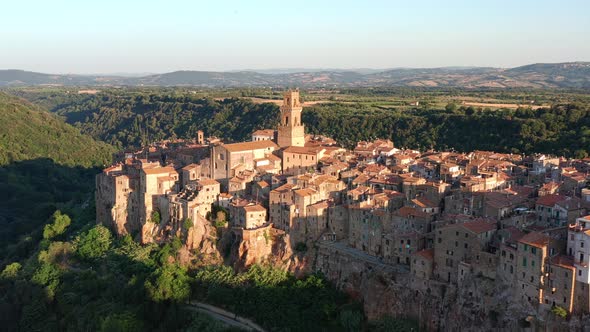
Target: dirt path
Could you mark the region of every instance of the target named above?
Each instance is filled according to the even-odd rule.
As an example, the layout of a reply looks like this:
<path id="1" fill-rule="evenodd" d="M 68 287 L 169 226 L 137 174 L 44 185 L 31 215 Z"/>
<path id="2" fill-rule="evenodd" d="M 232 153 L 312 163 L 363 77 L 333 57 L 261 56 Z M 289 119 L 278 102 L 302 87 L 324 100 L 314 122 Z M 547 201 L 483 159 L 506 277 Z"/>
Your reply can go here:
<path id="1" fill-rule="evenodd" d="M 499 103 L 486 103 L 472 102 L 468 102 L 464 101 L 461 105 L 470 106 L 482 107 L 499 108 L 513 108 L 515 109 L 519 107 L 529 107 L 533 109 L 534 110 L 536 109 L 546 107 L 550 107 L 547 105 L 539 105 L 521 104 Z"/>

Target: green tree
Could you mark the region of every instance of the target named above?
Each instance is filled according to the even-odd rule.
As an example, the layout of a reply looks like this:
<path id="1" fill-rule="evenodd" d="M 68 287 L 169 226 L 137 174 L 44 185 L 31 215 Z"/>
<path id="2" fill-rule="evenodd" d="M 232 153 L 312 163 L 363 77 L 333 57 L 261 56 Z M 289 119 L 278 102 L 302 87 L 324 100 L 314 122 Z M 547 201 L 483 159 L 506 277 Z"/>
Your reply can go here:
<path id="1" fill-rule="evenodd" d="M 67 227 L 71 224 L 71 220 L 68 215 L 60 213 L 62 212 L 58 210 L 54 212 L 51 218 L 52 219 L 52 223 L 45 225 L 43 232 L 43 239 L 51 239 L 55 237 L 64 233 Z"/>
<path id="2" fill-rule="evenodd" d="M 456 103 L 452 102 L 450 103 L 449 103 L 445 106 L 445 110 L 451 113 L 455 113 L 457 109 L 458 108 Z"/>
<path id="3" fill-rule="evenodd" d="M 89 260 L 100 258 L 105 256 L 111 245 L 112 240 L 110 231 L 104 225 L 96 225 L 87 232 L 77 237 L 75 243 L 77 253 L 82 259 Z"/>
<path id="4" fill-rule="evenodd" d="M 109 315 L 101 321 L 100 328 L 100 332 L 124 332 L 143 331 L 143 325 L 141 321 L 137 319 L 137 317 L 131 313 L 127 312 L 121 313 L 114 313 Z"/>
<path id="5" fill-rule="evenodd" d="M 190 277 L 187 275 L 186 270 L 180 267 L 176 264 L 169 264 L 160 268 L 155 272 L 150 280 L 146 281 L 145 286 L 152 300 L 159 302 L 166 301 L 179 302 L 183 302 L 189 299 L 190 295 Z"/>
<path id="6" fill-rule="evenodd" d="M 13 280 L 17 278 L 22 268 L 21 264 L 17 262 L 13 262 L 15 263 L 8 264 L 4 269 L 0 275 L 0 279 L 6 279 Z"/>

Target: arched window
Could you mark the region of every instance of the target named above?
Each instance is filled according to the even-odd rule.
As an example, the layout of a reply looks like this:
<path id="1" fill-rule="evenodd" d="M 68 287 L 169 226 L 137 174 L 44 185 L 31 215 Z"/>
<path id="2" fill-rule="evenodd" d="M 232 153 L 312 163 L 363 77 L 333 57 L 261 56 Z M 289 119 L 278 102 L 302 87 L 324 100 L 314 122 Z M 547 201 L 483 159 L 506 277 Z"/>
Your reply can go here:
<path id="1" fill-rule="evenodd" d="M 288 125 L 289 123 L 289 118 L 287 115 L 285 118 L 285 125 Z"/>

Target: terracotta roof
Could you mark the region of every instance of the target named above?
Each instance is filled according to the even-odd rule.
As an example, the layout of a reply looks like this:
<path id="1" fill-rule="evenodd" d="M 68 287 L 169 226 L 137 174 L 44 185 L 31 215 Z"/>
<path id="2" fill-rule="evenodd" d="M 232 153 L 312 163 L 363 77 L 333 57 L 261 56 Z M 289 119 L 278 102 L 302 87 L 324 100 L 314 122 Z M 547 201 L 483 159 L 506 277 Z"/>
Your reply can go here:
<path id="1" fill-rule="evenodd" d="M 146 168 L 142 169 L 146 174 L 155 174 L 176 173 L 175 169 L 173 167 L 167 166 L 165 167 Z"/>
<path id="2" fill-rule="evenodd" d="M 317 209 L 320 208 L 328 208 L 329 206 L 329 205 L 328 201 L 324 200 L 308 206 L 311 208 Z"/>
<path id="3" fill-rule="evenodd" d="M 306 147 L 292 146 L 288 146 L 284 151 L 284 152 L 298 154 L 318 155 L 324 148 L 320 147 Z"/>
<path id="4" fill-rule="evenodd" d="M 262 141 L 247 142 L 228 144 L 221 145 L 230 152 L 237 152 L 255 150 L 272 148 L 276 149 L 279 147 L 275 143 L 269 140 L 260 140 Z"/>
<path id="5" fill-rule="evenodd" d="M 187 165 L 181 169 L 185 170 L 190 170 L 196 168 L 200 166 L 199 164 L 192 163 L 188 165 Z"/>
<path id="6" fill-rule="evenodd" d="M 271 129 L 260 129 L 262 130 L 257 130 L 253 132 L 253 136 L 274 136 L 274 134 L 275 130 Z"/>
<path id="7" fill-rule="evenodd" d="M 505 238 L 506 242 L 515 243 L 519 241 L 519 240 L 526 234 L 514 226 L 511 226 L 501 230 L 508 233 L 508 238 Z"/>
<path id="8" fill-rule="evenodd" d="M 287 183 L 273 190 L 273 192 L 277 192 L 281 193 L 290 191 L 296 186 L 295 184 Z"/>
<path id="9" fill-rule="evenodd" d="M 434 258 L 434 249 L 426 249 L 416 252 L 416 255 L 418 255 L 428 260 L 431 260 L 431 262 Z"/>
<path id="10" fill-rule="evenodd" d="M 536 202 L 537 205 L 549 206 L 553 206 L 557 203 L 563 200 L 567 197 L 557 194 L 550 194 L 540 197 Z"/>
<path id="11" fill-rule="evenodd" d="M 265 188 L 269 186 L 269 184 L 265 181 L 263 180 L 256 183 L 262 188 Z"/>
<path id="12" fill-rule="evenodd" d="M 266 211 L 266 208 L 265 208 L 258 204 L 254 205 L 250 205 L 246 206 L 243 207 L 246 212 L 261 212 Z"/>
<path id="13" fill-rule="evenodd" d="M 271 154 L 267 154 L 269 155 L 265 155 L 266 158 L 271 161 L 281 161 L 281 160 L 278 156 Z"/>
<path id="14" fill-rule="evenodd" d="M 204 186 L 211 185 L 217 185 L 221 184 L 217 181 L 213 179 L 210 179 L 204 178 L 198 181 L 199 184 Z"/>
<path id="15" fill-rule="evenodd" d="M 550 243 L 551 239 L 550 237 L 544 234 L 537 232 L 530 232 L 521 238 L 518 242 L 526 244 L 537 247 L 544 247 L 548 245 Z"/>
<path id="16" fill-rule="evenodd" d="M 301 196 L 310 196 L 316 192 L 314 189 L 310 188 L 302 188 L 304 189 L 299 189 L 294 191 L 296 195 Z"/>
<path id="17" fill-rule="evenodd" d="M 470 221 L 472 222 L 467 222 L 459 224 L 458 225 L 474 233 L 478 234 L 493 230 L 495 230 L 497 227 L 496 223 L 485 221 Z"/>
<path id="18" fill-rule="evenodd" d="M 546 190 L 550 190 L 558 188 L 560 185 L 557 183 L 553 181 L 552 181 L 543 185 L 541 188 Z"/>
<path id="19" fill-rule="evenodd" d="M 437 205 L 425 197 L 420 197 L 413 199 L 411 202 L 418 206 L 422 208 L 435 208 L 439 206 Z"/>

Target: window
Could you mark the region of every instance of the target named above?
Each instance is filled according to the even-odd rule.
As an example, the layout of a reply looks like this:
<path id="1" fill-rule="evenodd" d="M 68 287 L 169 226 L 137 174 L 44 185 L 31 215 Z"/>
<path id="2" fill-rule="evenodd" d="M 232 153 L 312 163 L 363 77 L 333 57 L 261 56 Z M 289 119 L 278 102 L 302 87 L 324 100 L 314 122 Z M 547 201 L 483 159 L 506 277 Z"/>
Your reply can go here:
<path id="1" fill-rule="evenodd" d="M 578 271 L 578 275 L 581 276 L 582 276 L 582 271 L 580 268 Z"/>
<path id="2" fill-rule="evenodd" d="M 584 242 L 582 242 L 584 241 L 580 242 L 580 247 L 583 248 L 584 248 Z"/>
<path id="3" fill-rule="evenodd" d="M 522 262 L 524 268 L 525 267 L 527 266 L 527 261 L 526 257 L 523 257 L 523 264 Z"/>
<path id="4" fill-rule="evenodd" d="M 531 252 L 532 254 L 536 254 L 536 248 L 535 247 L 531 247 Z"/>
<path id="5" fill-rule="evenodd" d="M 535 266 L 535 262 L 533 259 L 531 262 L 531 266 L 534 267 Z"/>

